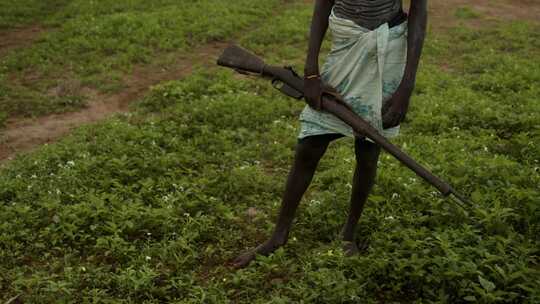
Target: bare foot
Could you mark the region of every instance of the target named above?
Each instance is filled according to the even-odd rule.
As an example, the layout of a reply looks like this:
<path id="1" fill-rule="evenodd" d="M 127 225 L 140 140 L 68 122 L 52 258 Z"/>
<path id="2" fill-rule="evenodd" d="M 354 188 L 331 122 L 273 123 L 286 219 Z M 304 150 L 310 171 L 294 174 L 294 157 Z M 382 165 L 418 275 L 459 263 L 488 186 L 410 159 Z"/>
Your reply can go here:
<path id="1" fill-rule="evenodd" d="M 344 252 L 345 256 L 351 256 L 356 255 L 368 249 L 369 245 L 368 241 L 366 240 L 362 240 L 364 241 L 360 241 L 357 245 L 357 243 L 353 241 L 342 241 L 342 248 Z"/>
<path id="2" fill-rule="evenodd" d="M 352 241 L 342 241 L 342 248 L 344 252 L 345 256 L 352 256 L 358 254 L 360 251 L 356 243 Z"/>
<path id="3" fill-rule="evenodd" d="M 285 244 L 285 242 L 269 240 L 253 249 L 242 254 L 235 258 L 231 265 L 233 268 L 238 269 L 246 267 L 251 261 L 255 259 L 256 255 L 262 255 L 266 256 L 270 254 Z"/>

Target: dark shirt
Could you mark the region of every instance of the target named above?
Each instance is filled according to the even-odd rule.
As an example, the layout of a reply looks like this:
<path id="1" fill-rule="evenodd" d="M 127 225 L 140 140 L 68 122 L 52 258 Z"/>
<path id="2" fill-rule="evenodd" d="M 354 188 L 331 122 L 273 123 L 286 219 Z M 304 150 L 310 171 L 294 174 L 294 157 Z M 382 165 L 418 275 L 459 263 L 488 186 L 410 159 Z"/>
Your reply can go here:
<path id="1" fill-rule="evenodd" d="M 406 16 L 402 8 L 402 0 L 335 0 L 334 9 L 336 16 L 354 21 L 359 25 L 369 29 L 374 29 L 387 22 L 392 26 L 401 23 L 406 17 Z"/>

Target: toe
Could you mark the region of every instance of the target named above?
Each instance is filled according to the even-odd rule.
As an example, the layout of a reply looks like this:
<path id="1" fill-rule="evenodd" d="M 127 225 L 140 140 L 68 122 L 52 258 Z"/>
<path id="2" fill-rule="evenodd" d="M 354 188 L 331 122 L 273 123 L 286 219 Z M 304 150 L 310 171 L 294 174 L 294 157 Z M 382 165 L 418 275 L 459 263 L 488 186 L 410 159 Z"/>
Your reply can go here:
<path id="1" fill-rule="evenodd" d="M 232 263 L 232 267 L 236 269 L 244 268 L 245 267 L 254 259 L 255 255 L 253 252 L 247 252 L 237 257 Z"/>
<path id="2" fill-rule="evenodd" d="M 357 247 L 356 243 L 348 241 L 343 241 L 343 250 L 346 256 L 352 256 L 358 254 L 359 252 L 358 245 Z"/>

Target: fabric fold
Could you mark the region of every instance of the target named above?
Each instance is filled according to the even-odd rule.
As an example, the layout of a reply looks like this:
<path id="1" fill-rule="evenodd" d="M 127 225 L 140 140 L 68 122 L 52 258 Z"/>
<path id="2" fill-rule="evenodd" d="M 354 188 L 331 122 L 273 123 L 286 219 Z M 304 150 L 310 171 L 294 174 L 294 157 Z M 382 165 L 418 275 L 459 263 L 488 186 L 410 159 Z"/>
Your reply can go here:
<path id="1" fill-rule="evenodd" d="M 329 19 L 329 27 L 332 37 L 332 48 L 321 70 L 321 76 L 323 81 L 335 87 L 357 114 L 364 118 L 384 136 L 390 138 L 399 135 L 399 127 L 383 130 L 381 114 L 382 105 L 385 100 L 391 97 L 401 82 L 406 64 L 407 42 L 407 21 L 391 28 L 386 23 L 373 30 L 362 27 L 350 20 L 338 17 L 332 12 Z M 330 114 L 316 111 L 306 106 L 300 116 L 301 128 L 298 138 L 303 138 L 309 136 L 333 133 L 339 133 L 350 137 L 354 136 L 352 129 L 336 117 Z"/>

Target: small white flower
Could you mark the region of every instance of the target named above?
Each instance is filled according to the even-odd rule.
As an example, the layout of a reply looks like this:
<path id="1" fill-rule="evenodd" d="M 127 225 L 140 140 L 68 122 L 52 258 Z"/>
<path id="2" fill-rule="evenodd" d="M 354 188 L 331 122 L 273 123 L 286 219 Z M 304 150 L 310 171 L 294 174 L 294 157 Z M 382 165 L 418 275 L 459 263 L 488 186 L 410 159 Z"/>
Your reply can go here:
<path id="1" fill-rule="evenodd" d="M 399 198 L 399 194 L 397 193 L 393 193 L 392 195 L 392 199 L 396 199 Z"/>
<path id="2" fill-rule="evenodd" d="M 145 259 L 146 261 L 150 261 L 151 259 L 151 257 L 150 256 L 146 256 Z"/>
<path id="3" fill-rule="evenodd" d="M 316 200 L 312 200 L 309 202 L 313 205 L 319 205 L 322 203 L 320 201 Z"/>

